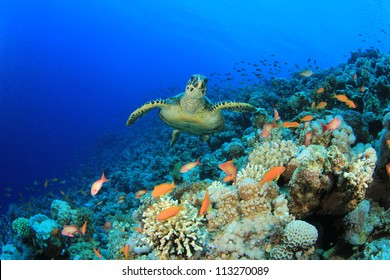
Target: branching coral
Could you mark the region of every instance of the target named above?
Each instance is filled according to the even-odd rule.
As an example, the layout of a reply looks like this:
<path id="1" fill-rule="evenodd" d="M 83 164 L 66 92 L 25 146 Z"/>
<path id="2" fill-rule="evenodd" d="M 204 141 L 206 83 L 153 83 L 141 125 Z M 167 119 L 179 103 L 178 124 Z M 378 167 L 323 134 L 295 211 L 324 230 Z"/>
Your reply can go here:
<path id="1" fill-rule="evenodd" d="M 203 250 L 203 247 L 206 233 L 202 228 L 202 223 L 204 219 L 198 215 L 198 210 L 186 201 L 182 202 L 182 209 L 177 215 L 165 220 L 157 220 L 157 215 L 163 210 L 173 206 L 178 205 L 178 202 L 168 197 L 162 199 L 158 202 L 153 204 L 151 208 L 144 212 L 143 217 L 144 226 L 143 231 L 145 237 L 145 241 L 149 246 L 153 246 L 157 251 L 156 255 L 163 259 L 169 259 L 176 258 L 189 259 L 196 258 L 195 253 Z"/>

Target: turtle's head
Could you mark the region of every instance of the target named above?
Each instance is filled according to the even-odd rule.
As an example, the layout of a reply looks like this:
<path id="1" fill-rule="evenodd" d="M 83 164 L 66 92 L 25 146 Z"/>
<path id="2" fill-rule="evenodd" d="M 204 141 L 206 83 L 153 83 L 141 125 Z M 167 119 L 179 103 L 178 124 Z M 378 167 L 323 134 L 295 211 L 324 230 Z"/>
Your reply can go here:
<path id="1" fill-rule="evenodd" d="M 207 88 L 207 84 L 208 80 L 206 76 L 202 74 L 193 74 L 188 82 L 187 81 L 185 93 L 188 97 L 195 98 L 204 98 Z"/>

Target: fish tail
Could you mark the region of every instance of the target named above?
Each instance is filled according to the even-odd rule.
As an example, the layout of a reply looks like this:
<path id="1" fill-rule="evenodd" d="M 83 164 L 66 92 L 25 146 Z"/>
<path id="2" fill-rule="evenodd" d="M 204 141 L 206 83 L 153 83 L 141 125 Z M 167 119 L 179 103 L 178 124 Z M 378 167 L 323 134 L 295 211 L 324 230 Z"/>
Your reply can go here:
<path id="1" fill-rule="evenodd" d="M 101 179 L 103 183 L 106 182 L 110 181 L 105 177 L 104 172 L 105 171 L 103 171 Z"/>

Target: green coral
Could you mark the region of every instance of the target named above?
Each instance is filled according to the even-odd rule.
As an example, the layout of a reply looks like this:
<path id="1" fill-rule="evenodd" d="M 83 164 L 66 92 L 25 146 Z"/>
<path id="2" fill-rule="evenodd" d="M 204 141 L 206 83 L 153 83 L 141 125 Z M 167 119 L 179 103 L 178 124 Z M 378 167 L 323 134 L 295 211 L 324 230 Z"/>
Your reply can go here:
<path id="1" fill-rule="evenodd" d="M 12 222 L 12 226 L 13 230 L 17 232 L 22 238 L 28 238 L 32 236 L 33 234 L 32 228 L 30 224 L 28 219 L 24 218 L 17 218 Z"/>

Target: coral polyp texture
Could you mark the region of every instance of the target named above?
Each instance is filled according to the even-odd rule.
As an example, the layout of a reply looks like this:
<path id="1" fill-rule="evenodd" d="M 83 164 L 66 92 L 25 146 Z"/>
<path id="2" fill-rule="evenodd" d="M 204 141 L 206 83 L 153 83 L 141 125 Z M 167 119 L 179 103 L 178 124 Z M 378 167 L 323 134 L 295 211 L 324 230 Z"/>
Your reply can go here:
<path id="1" fill-rule="evenodd" d="M 206 232 L 202 227 L 202 224 L 204 219 L 198 215 L 198 210 L 186 201 L 181 204 L 182 208 L 177 215 L 169 219 L 159 220 L 157 217 L 160 212 L 173 206 L 177 206 L 178 202 L 168 197 L 169 198 L 162 198 L 160 202 L 152 204 L 143 214 L 143 218 L 144 228 L 143 226 L 144 239 L 149 246 L 153 246 L 155 248 L 157 256 L 163 259 L 191 259 L 201 255 L 196 252 L 201 252 L 203 249 Z"/>
<path id="2" fill-rule="evenodd" d="M 147 103 L 129 118 L 131 123 L 145 114 L 149 109 L 163 107 L 163 116 L 173 113 L 179 117 L 167 126 L 149 114 L 128 129 L 129 135 L 106 134 L 100 139 L 93 157 L 81 164 L 78 173 L 61 181 L 56 178 L 46 180 L 40 194 L 25 202 L 11 204 L 6 215 L 1 216 L 0 243 L 1 259 L 35 259 L 196 260 L 279 259 L 288 260 L 329 259 L 389 259 L 390 215 L 390 55 L 374 50 L 353 52 L 347 63 L 329 69 L 313 68 L 308 72 L 292 70 L 293 75 L 290 79 L 277 78 L 236 86 L 228 80 L 217 80 L 231 75 L 218 74 L 197 76 L 190 82 L 202 96 L 195 105 L 186 97 L 175 97 L 156 103 Z M 204 116 L 214 115 L 216 106 L 219 118 L 221 109 L 228 109 L 216 123 L 219 128 L 214 131 L 203 127 L 207 122 L 200 113 L 189 119 L 182 109 L 200 109 Z M 211 103 L 203 95 L 208 78 L 218 85 L 207 88 L 207 94 L 212 100 L 229 99 L 237 101 L 208 107 Z M 107 179 L 96 194 L 90 195 L 91 186 L 102 178 L 102 168 Z M 198 121 L 199 128 L 196 132 L 188 122 Z M 184 134 L 177 138 L 177 131 L 172 132 L 172 127 L 181 130 Z M 68 187 L 58 182 L 72 182 Z M 173 102 L 174 108 L 169 107 L 167 101 Z M 241 103 L 245 108 L 233 107 Z"/>

